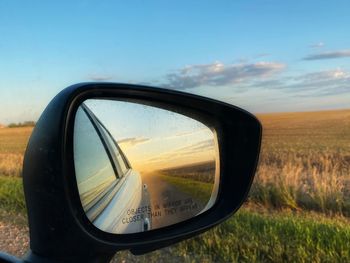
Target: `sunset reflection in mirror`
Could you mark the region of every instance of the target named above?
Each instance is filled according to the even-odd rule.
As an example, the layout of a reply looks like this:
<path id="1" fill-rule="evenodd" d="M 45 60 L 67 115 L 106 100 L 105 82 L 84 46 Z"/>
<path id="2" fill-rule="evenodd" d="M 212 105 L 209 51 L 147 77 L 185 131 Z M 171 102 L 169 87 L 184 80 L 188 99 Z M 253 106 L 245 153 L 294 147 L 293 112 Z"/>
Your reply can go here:
<path id="1" fill-rule="evenodd" d="M 124 152 L 127 156 L 133 167 L 139 171 L 147 173 L 179 166 L 191 165 L 195 163 L 199 163 L 214 162 L 216 157 L 215 140 L 213 132 L 206 126 L 200 122 L 180 114 L 165 110 L 149 106 L 134 103 L 119 101 L 95 100 L 91 100 L 84 102 L 94 113 L 108 129 Z"/>

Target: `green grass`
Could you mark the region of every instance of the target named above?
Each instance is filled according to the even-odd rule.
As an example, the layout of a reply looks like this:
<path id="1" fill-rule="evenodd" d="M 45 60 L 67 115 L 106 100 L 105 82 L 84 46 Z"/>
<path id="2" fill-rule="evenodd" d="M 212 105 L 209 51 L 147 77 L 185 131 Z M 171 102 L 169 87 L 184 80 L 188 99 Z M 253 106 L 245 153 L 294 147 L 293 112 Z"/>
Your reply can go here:
<path id="1" fill-rule="evenodd" d="M 314 262 L 333 262 L 342 260 L 346 262 L 350 261 L 350 226 L 335 221 L 323 220 L 316 220 L 311 217 L 276 214 L 272 216 L 258 214 L 258 213 L 242 211 L 226 223 L 201 237 L 197 238 L 186 244 L 182 244 L 183 249 L 189 251 L 195 251 L 201 255 L 207 254 L 209 258 L 215 262 L 259 262 L 263 261 L 276 262 L 301 262 L 305 261 Z"/>
<path id="2" fill-rule="evenodd" d="M 138 257 L 132 256 L 124 251 L 117 256 L 120 261 L 124 259 L 128 262 L 161 262 L 165 260 L 169 262 L 350 262 L 350 222 L 342 218 L 336 218 L 330 219 L 314 213 L 302 213 L 281 212 L 277 213 L 255 212 L 248 209 L 242 209 L 228 221 L 199 236 L 168 248 Z"/>
<path id="3" fill-rule="evenodd" d="M 133 256 L 128 252 L 122 252 L 118 254 L 118 263 L 124 259 L 128 262 L 188 262 L 282 262 L 286 261 L 297 262 L 350 262 L 350 223 L 349 219 L 338 217 L 329 218 L 321 214 L 306 212 L 275 211 L 260 207 L 247 207 L 242 209 L 226 222 L 199 236 L 170 247 L 141 256 Z M 0 220 L 4 219 L 14 221 L 18 224 L 25 224 L 25 206 L 21 178 L 0 176 Z M 208 192 L 208 185 L 197 182 L 198 188 Z M 8 211 L 5 215 L 4 210 Z"/>
<path id="4" fill-rule="evenodd" d="M 28 226 L 27 217 L 24 196 L 22 179 L 18 177 L 11 177 L 0 175 L 0 222 L 6 222 L 20 226 Z"/>
<path id="5" fill-rule="evenodd" d="M 25 205 L 23 189 L 22 179 L 17 177 L 14 177 L 0 176 L 0 210 L 4 210 L 10 212 L 16 212 L 21 214 L 25 214 Z"/>
<path id="6" fill-rule="evenodd" d="M 161 175 L 160 176 L 161 178 L 171 184 L 180 189 L 181 191 L 190 195 L 194 198 L 201 202 L 206 203 L 209 201 L 213 187 L 213 184 L 209 183 L 202 182 L 195 180 L 187 179 L 180 177 Z"/>

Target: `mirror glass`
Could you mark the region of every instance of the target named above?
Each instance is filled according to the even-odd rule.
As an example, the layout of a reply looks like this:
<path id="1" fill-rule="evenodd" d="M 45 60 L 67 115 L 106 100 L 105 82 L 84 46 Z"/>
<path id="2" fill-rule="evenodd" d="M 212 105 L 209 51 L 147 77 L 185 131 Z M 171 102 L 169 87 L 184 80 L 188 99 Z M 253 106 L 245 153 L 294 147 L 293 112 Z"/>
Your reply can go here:
<path id="1" fill-rule="evenodd" d="M 91 222 L 102 231 L 119 234 L 136 233 L 156 229 L 178 223 L 193 218 L 211 207 L 215 202 L 217 195 L 219 180 L 219 157 L 216 132 L 197 120 L 175 112 L 155 107 L 132 102 L 111 100 L 89 99 L 80 105 L 75 118 L 73 151 L 77 184 L 83 209 Z"/>

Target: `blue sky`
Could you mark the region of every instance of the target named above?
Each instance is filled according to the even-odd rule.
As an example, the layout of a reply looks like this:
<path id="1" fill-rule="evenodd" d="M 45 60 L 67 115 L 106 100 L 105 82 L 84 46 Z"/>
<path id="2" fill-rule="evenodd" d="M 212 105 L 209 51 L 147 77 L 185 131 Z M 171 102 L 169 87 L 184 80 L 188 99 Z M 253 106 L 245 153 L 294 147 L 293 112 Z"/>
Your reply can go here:
<path id="1" fill-rule="evenodd" d="M 288 1 L 182 1 L 73 1 L 61 1 L 57 2 L 1 0 L 0 8 L 0 123 L 29 120 L 36 120 L 51 98 L 63 88 L 73 83 L 85 81 L 109 81 L 139 83 L 172 88 L 216 98 L 242 107 L 255 113 L 350 108 L 350 30 L 349 1 Z"/>

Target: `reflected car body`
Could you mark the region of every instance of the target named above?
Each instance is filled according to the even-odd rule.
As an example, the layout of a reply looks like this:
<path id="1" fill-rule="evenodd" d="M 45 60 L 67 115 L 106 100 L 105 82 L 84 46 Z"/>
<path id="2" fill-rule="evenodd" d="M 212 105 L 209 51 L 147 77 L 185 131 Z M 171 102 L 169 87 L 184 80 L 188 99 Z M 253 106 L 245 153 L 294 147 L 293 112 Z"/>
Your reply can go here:
<path id="1" fill-rule="evenodd" d="M 150 211 L 150 201 L 147 186 L 142 184 L 142 179 L 140 175 L 137 171 L 133 170 L 128 160 L 109 131 L 86 105 L 82 103 L 77 112 L 75 121 L 74 140 L 74 156 L 76 175 L 80 197 L 86 215 L 95 226 L 101 230 L 112 233 L 133 233 L 145 231 L 151 229 Z"/>

